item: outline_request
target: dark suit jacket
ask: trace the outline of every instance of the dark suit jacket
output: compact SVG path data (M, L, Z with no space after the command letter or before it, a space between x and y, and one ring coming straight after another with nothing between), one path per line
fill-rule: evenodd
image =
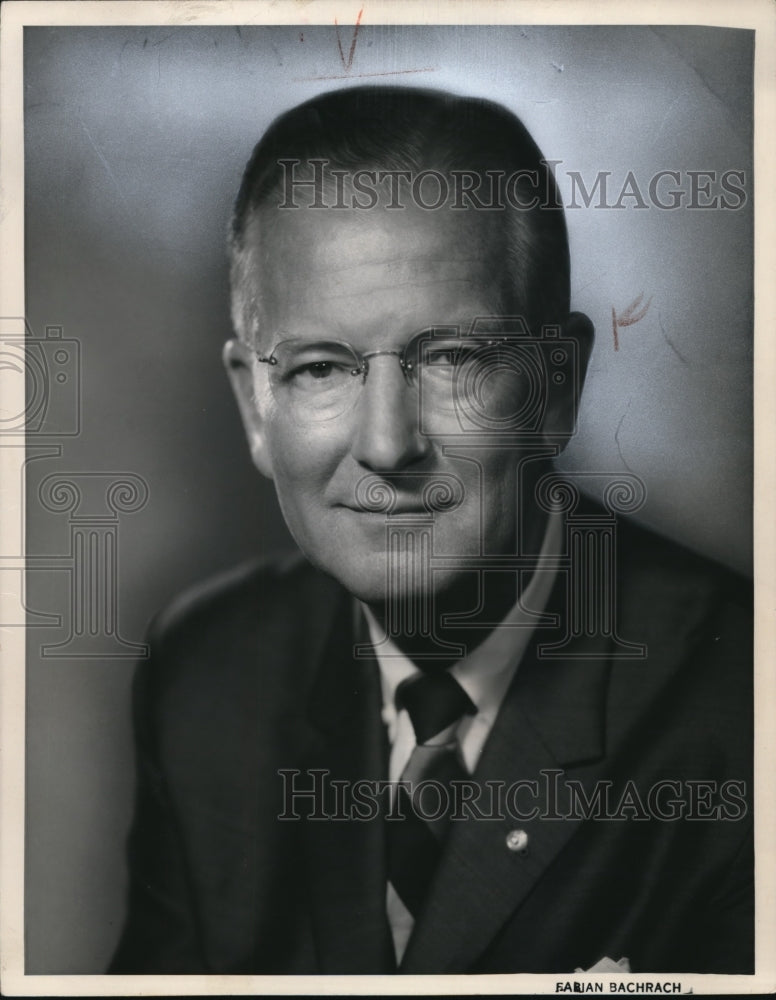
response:
M481 782L537 779L539 799L519 798L524 812L537 802L543 814L531 819L471 819L451 824L444 855L400 970L407 973L564 972L627 956L634 971L743 973L753 971L751 618L747 585L693 555L638 529L620 525L617 626L621 638L647 645L646 659L615 659L613 638L578 635L562 659L541 660L533 647L518 669L474 776ZM352 601L338 585L299 559L242 570L180 601L153 628L151 659L139 667L135 689L138 771L137 806L129 847L131 875L129 918L110 971L132 973L374 973L394 971L385 912L383 823L324 819L278 820L287 805L279 770L319 768L344 781L386 777L387 755L376 663L352 660ZM587 818L569 804L571 780L593 800L597 781L610 782L615 804L625 793L627 806ZM634 785L643 804L658 782L668 780L657 809L676 797L696 818L650 818L633 798ZM556 641L566 626L562 575L555 590L560 634L538 632L540 642ZM530 835L526 852L508 850L505 838L516 827Z

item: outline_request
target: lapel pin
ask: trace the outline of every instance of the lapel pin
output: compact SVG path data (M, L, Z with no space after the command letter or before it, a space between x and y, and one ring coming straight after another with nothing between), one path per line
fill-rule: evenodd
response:
M509 850L513 852L524 852L527 847L529 839L528 834L523 829L516 829L508 832L506 839L506 845Z

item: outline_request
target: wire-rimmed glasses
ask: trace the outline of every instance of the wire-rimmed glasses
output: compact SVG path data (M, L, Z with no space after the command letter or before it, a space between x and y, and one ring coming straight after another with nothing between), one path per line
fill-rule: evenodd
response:
M316 423L333 419L349 411L354 405L369 375L371 359L382 356L396 357L408 385L418 388L425 409L433 413L448 414L469 410L492 416L496 421L515 414L515 404L526 398L526 390L536 383L538 374L536 356L522 338L518 341L505 337L481 335L461 335L458 327L436 327L420 331L400 350L385 349L361 352L345 341L296 338L280 341L265 355L257 354L258 361L268 365L270 385L278 406L296 421Z

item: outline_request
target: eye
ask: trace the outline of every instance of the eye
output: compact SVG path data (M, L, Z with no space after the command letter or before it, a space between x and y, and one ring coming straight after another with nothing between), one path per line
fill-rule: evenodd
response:
M434 367L447 366L453 366L456 362L456 354L455 349L439 349L429 352L427 356L427 364Z
M474 353L471 347L458 344L453 345L444 345L436 346L428 350L425 360L426 365L431 368L441 369L459 368L473 359Z
M320 357L307 360L299 359L293 364L281 375L283 383L300 391L324 391L336 390L352 380L353 362L344 358Z
M313 379L320 380L331 376L335 368L340 367L331 361L317 361L301 366L291 374L298 377L301 375L309 374Z

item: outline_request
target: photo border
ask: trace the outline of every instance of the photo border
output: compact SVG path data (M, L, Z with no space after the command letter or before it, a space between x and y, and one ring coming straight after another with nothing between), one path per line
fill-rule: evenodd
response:
M755 638L756 970L754 976L631 974L628 980L642 984L678 980L684 990L711 994L776 991L776 869L776 785L771 778L776 764L776 673L771 669L776 642L776 518L772 515L775 501L776 356L772 326L776 315L774 182L776 175L776 7L768 0L740 0L735 4L718 0L655 0L632 9L615 0L600 0L595 5L575 0L506 0L500 3L415 0L331 0L199 3L134 0L119 2L7 0L0 16L0 258L0 317L24 317L24 143L22 55L23 28L28 25L69 25L73 26L323 24L355 25L359 16L373 24L692 25L744 28L755 30L755 105L754 154L757 204L755 218L755 434L754 559L756 634ZM615 977L593 973L570 975L504 974L406 977L386 976L193 976L25 975L24 970L24 871L25 629L0 629L2 673L0 735L2 801L0 805L2 904L0 917L0 986L4 995L80 995L84 996L312 994L555 994L557 982L603 983L605 993ZM11 520L25 517L19 472L25 456L24 445L0 446L0 487L3 499L0 545L9 537ZM25 409L18 382L0 371L0 407L13 413ZM22 573L19 592L0 592L0 614L23 601Z

